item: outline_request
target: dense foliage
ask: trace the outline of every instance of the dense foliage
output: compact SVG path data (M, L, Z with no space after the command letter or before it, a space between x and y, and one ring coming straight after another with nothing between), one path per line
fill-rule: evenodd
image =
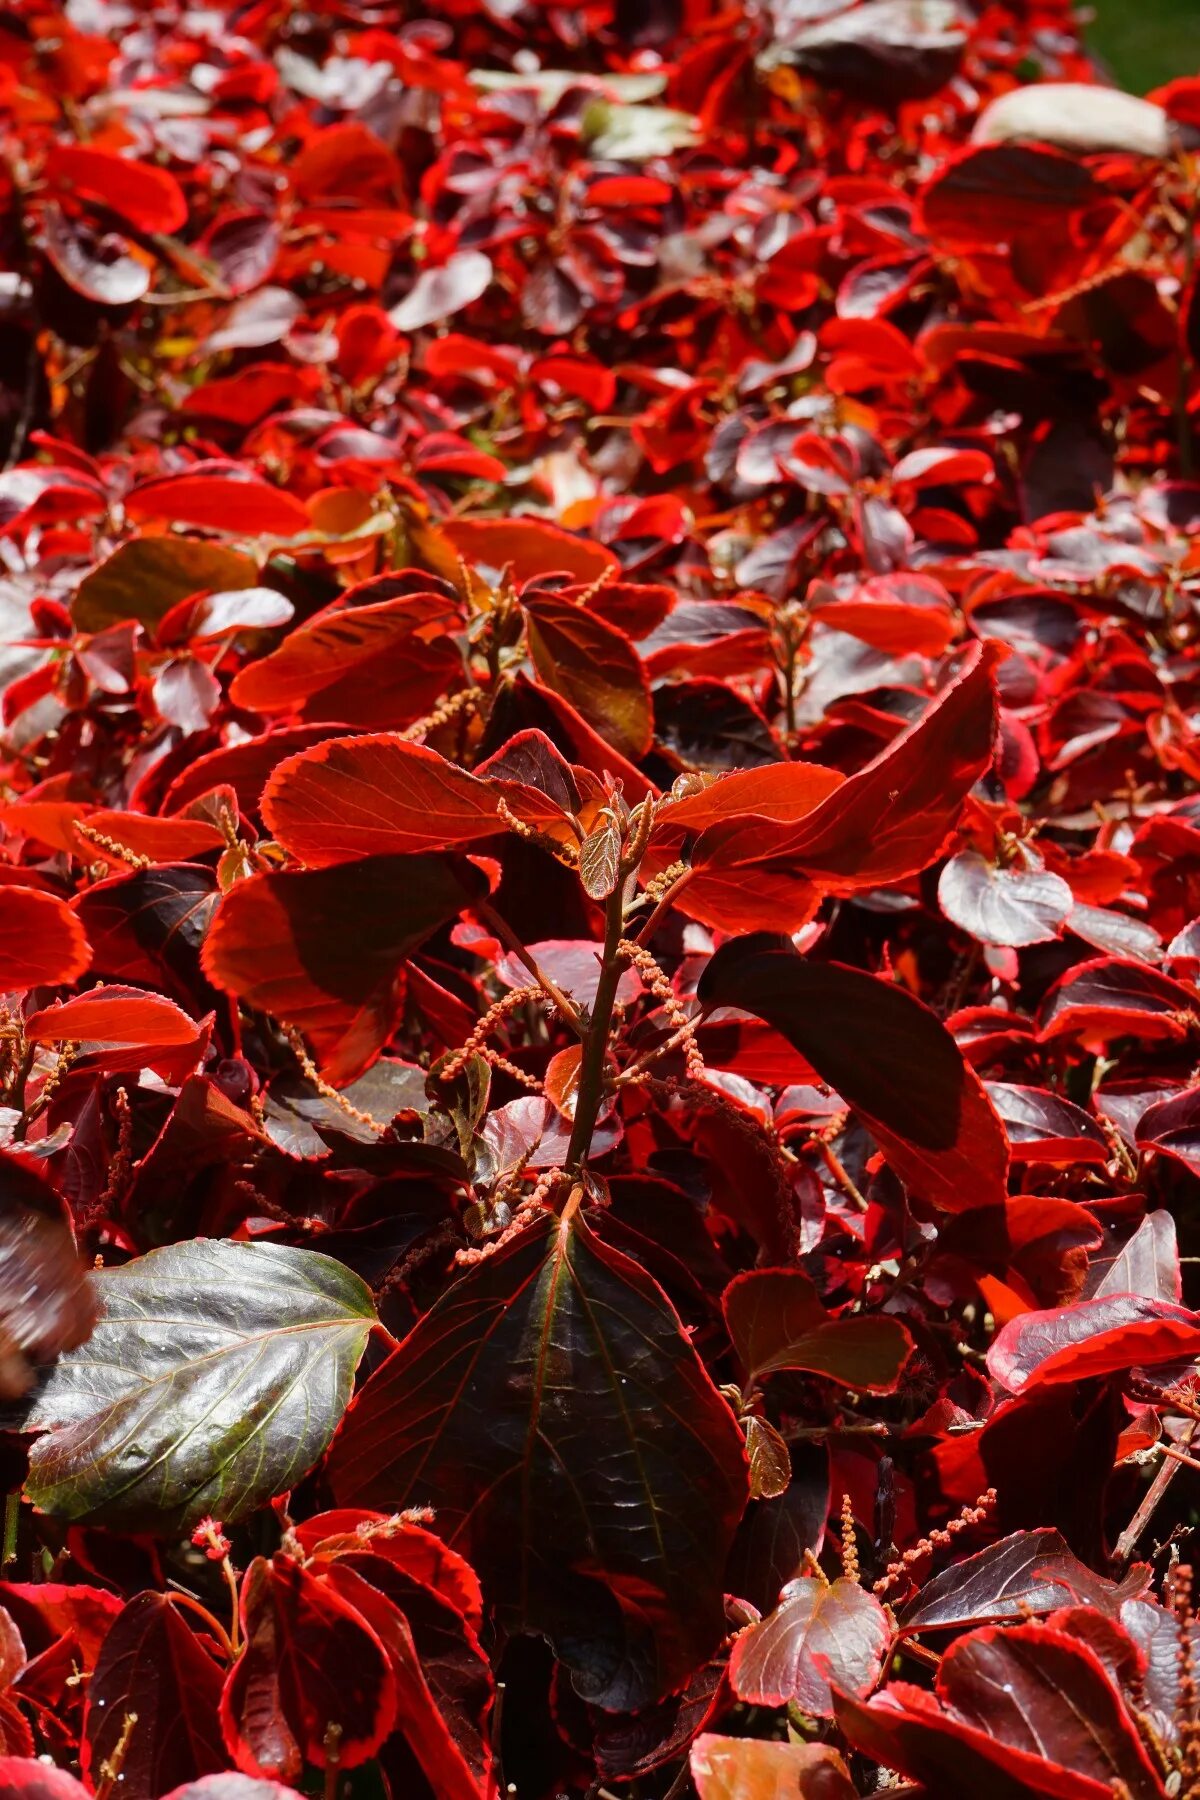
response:
M1190 1586L1200 1333L1180 1272L1199 1258L1200 1130L1200 308L1194 271L1200 80L1139 103L1094 86L1065 0L443 1L426 15L389 0L185 9L174 0L22 0L0 16L0 679L0 1479L8 1493L0 1574L0 1795L139 1800L489 1800L489 1796L845 1800L901 1783L935 1800L1200 1796L1199 1635Z

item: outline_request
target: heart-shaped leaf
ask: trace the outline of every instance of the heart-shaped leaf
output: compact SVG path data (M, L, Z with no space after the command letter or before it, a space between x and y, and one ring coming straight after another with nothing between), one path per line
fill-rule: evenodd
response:
M335 1494L346 1504L435 1507L438 1527L481 1570L489 1595L510 1627L547 1635L582 1695L607 1709L636 1710L683 1682L715 1648L723 1629L721 1594L726 1554L747 1496L746 1460L739 1431L659 1288L632 1261L605 1245L579 1220L567 1225L549 1215L453 1285L363 1389L348 1417L330 1465Z
M178 1531L206 1514L233 1520L294 1485L323 1452L347 1404L356 1367L375 1317L369 1292L357 1276L328 1257L282 1245L197 1239L164 1248L91 1277L101 1316L89 1344L64 1354L20 1413L19 1428L40 1433L31 1450L27 1495L41 1510L64 1517L91 1519L127 1530Z
M841 1578L830 1583L813 1575L790 1582L783 1590L777 1610L737 1638L730 1663L730 1681L739 1699L758 1705L795 1704L813 1717L833 1716L833 1689L861 1696L875 1684L892 1631L880 1602L853 1581Z
M1022 947L1054 939L1074 908L1074 894L1065 879L1044 869L997 867L976 851L965 851L947 861L938 883L938 899L946 917L982 943L1011 947Z

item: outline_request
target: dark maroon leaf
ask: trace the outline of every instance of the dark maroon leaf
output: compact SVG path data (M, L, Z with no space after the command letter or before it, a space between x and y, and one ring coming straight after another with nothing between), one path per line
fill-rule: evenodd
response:
M998 1202L1004 1190L1008 1153L1001 1126L978 1080L944 1026L919 1002L897 986L839 965L819 963L777 950L759 950L750 939L720 950L705 970L698 992L704 1004L752 1012L780 1031L861 1116L902 1178L922 1197L952 1212Z
M119 1766L123 1791L136 1800L157 1800L164 1792L230 1765L216 1714L224 1678L212 1641L206 1646L187 1621L188 1615L171 1596L147 1591L132 1598L110 1628L88 1685L82 1766L95 1783L122 1740L128 1715L137 1715Z
M434 1505L439 1529L480 1568L490 1597L513 1627L546 1633L584 1698L617 1711L648 1704L690 1675L714 1649L723 1629L720 1597L724 1558L747 1493L745 1459L735 1421L711 1384L662 1293L630 1261L597 1241L585 1225L546 1218L451 1287L361 1393L350 1413L331 1460L331 1477L340 1502L381 1506Z

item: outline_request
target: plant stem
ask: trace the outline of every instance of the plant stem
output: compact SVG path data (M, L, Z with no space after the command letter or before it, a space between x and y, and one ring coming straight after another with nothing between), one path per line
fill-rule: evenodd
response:
M586 1159L603 1095L604 1075L613 1010L622 967L620 944L624 934L624 900L626 881L621 879L607 901L601 971L593 1006L584 1037L580 1077L574 1124L566 1162L567 1172L576 1172Z
M1118 1540L1114 1554L1116 1562L1122 1567L1128 1562L1139 1539L1181 1465L1181 1458L1165 1456L1130 1523ZM1200 1421L1192 1420L1181 1436L1181 1449L1190 1445Z
M582 1038L587 1029L576 1006L551 978L546 975L530 952L504 918L485 900L474 907L478 917L493 930L513 955L517 957L554 1003L570 1027Z
M2 1555L0 1555L0 1566L6 1571L16 1560L17 1556L21 1495L21 1490L18 1488L7 1494L5 1502Z

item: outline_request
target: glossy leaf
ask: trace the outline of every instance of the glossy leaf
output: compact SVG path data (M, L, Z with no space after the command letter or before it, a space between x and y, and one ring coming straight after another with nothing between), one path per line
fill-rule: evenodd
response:
M479 1567L494 1601L510 1624L549 1636L580 1693L600 1706L627 1710L648 1703L684 1679L712 1651L721 1634L720 1590L724 1556L748 1489L744 1454L734 1419L712 1386L663 1294L635 1265L597 1240L586 1226L545 1219L451 1287L356 1400L330 1462L334 1491L344 1504L435 1506L440 1530Z
M1074 897L1068 884L1060 877L1044 870L996 867L976 852L968 851L951 858L942 871L938 887L939 902L948 919L983 943L1019 947L1055 939L1074 907Z
M1068 1605L1089 1605L1113 1617L1126 1602L1139 1597L1149 1579L1146 1565L1137 1565L1119 1585L1095 1573L1074 1557L1058 1531L1047 1529L1014 1533L939 1572L927 1581L901 1617L905 1631L937 1630L1025 1617L1030 1613L1049 1613Z
M988 1369L1002 1386L1014 1393L1038 1386L1126 1372L1135 1367L1180 1361L1200 1355L1200 1318L1181 1306L1132 1294L1117 1294L1078 1303L1074 1308L1022 1314L1003 1329L988 1352Z
M1137 1728L1093 1652L1079 1642L1043 1624L1025 1624L1003 1631L987 1627L958 1640L945 1657L938 1678L939 1695L962 1721L1027 1755L1040 1757L1100 1785L1122 1783L1130 1794L1149 1800L1163 1791Z
M831 1582L809 1575L786 1585L775 1610L736 1640L730 1662L730 1682L739 1698L755 1705L796 1704L802 1711L816 1717L833 1716L833 1690L862 1695L877 1681L891 1632L884 1610L875 1597L844 1577Z
M26 1492L40 1509L60 1516L105 1521L131 1529L177 1530L208 1513L229 1520L293 1485L321 1455L339 1421L374 1317L369 1292L355 1275L331 1259L291 1247L199 1239L162 1249L91 1277L101 1316L89 1343L62 1356L22 1411L21 1429L36 1432Z

